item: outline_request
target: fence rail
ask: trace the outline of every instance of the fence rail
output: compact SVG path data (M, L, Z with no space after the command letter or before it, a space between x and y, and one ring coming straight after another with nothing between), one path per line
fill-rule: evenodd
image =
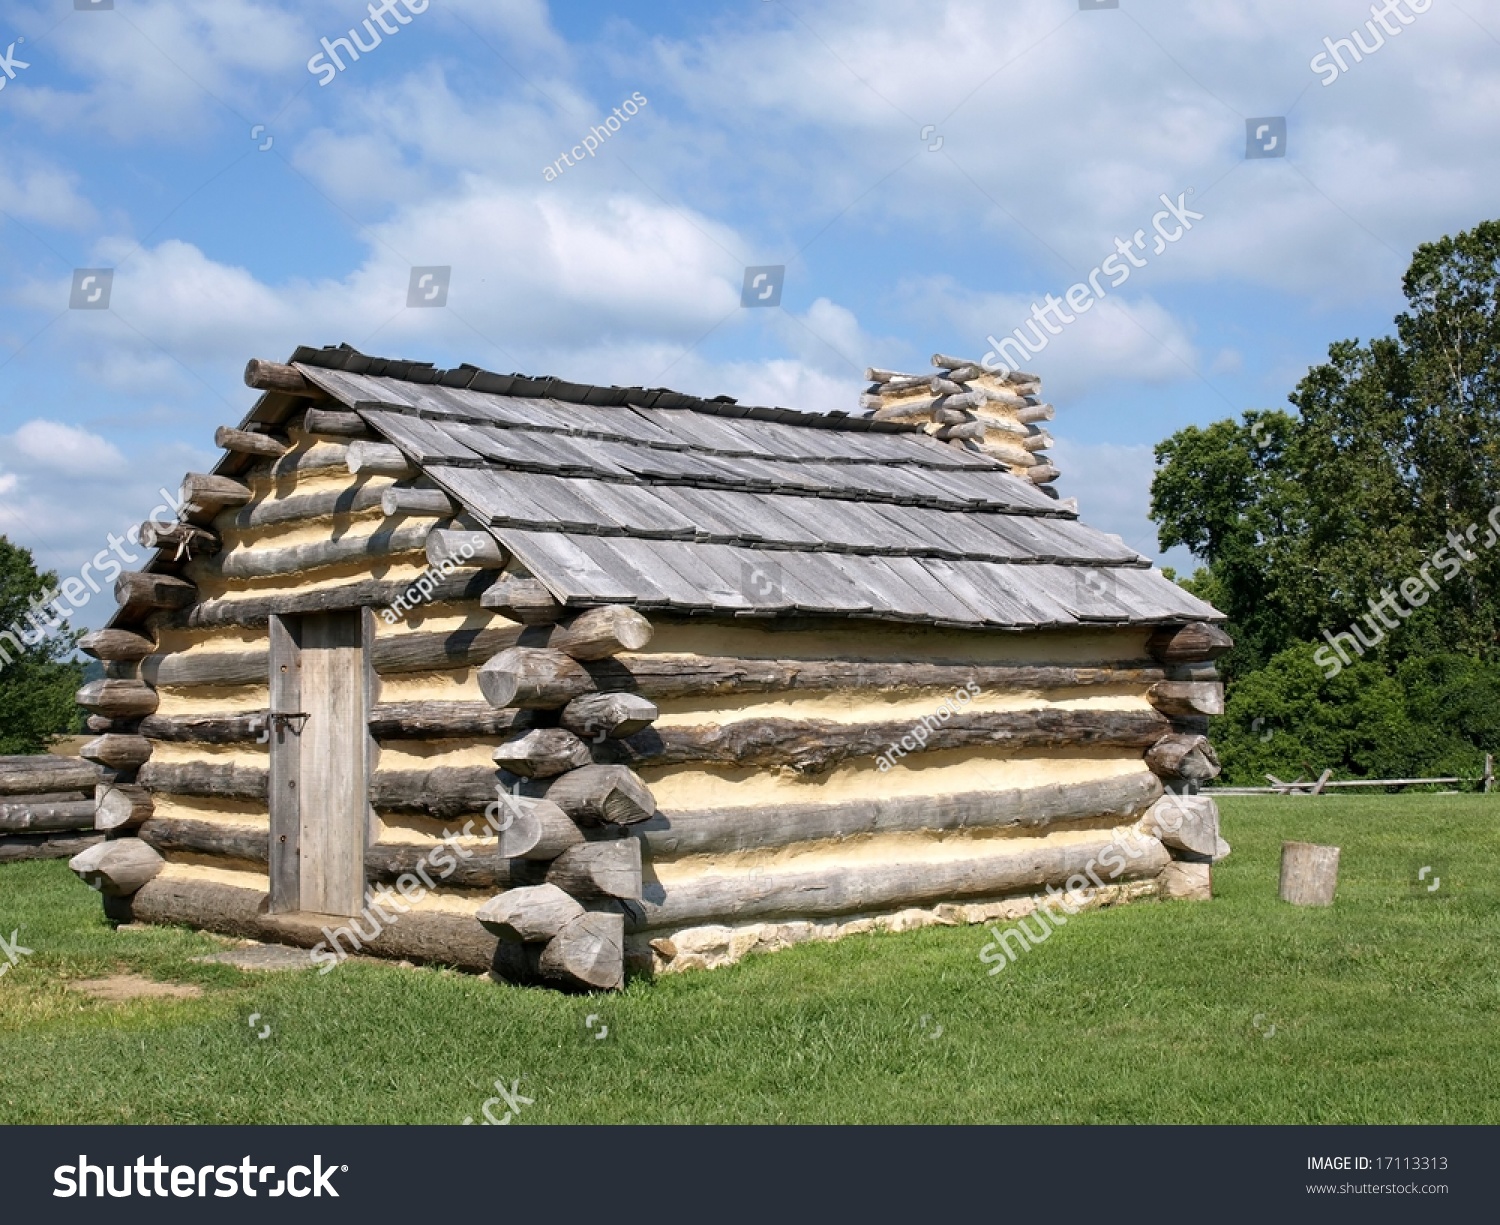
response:
M1477 778L1449 777L1382 779L1332 780L1332 769L1325 770L1315 781L1301 777L1288 783L1269 773L1265 775L1271 785L1262 787L1238 787L1228 786L1201 789L1206 793L1218 795L1257 794L1301 795L1320 795L1333 788L1399 787L1435 785L1476 784L1485 795L1492 791L1494 783L1494 756L1487 753L1483 775Z

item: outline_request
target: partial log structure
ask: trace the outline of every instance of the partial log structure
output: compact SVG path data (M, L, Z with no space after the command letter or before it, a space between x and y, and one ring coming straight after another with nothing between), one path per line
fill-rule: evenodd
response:
M1041 401L1039 375L988 368L980 362L938 354L932 358L936 374L909 374L871 367L864 372L871 385L860 398L860 407L872 412L876 419L920 424L937 439L986 454L1003 463L1014 474L1057 496L1051 487L1060 474L1043 453L1053 442L1037 423L1053 419L1053 407Z
M0 862L23 859L64 858L85 848L83 839L93 834L95 826L94 791L104 773L98 765L85 760L43 754L32 756L0 756Z

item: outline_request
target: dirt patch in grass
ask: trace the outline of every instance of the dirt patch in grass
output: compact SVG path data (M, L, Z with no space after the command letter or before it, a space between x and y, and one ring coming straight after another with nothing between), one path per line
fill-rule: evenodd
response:
M132 974L124 974L101 978L69 983L68 988L105 1002L122 1002L143 998L197 998L203 995L202 988L192 985L161 982Z

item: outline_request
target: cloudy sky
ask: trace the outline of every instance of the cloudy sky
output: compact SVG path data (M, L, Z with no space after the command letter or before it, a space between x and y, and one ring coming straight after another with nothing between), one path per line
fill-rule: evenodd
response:
M1129 278L1031 360L1054 404L1060 493L1079 497L1084 517L1158 557L1146 507L1154 444L1183 426L1279 404L1333 340L1387 333L1412 248L1500 213L1500 0L1407 0L1376 21L1367 0L1246 0L1232 4L1079 0L766 0L543 3L539 0L411 0L373 19L353 0L49 0L0 4L0 530L66 574L151 510L186 471L213 463L213 428L238 422L255 398L240 381L245 360L340 341L379 355L611 383L643 384L807 408L855 408L865 365L923 369L934 351L979 357L1050 294L1060 298L1174 201L1201 215L1172 245L1148 242ZM452 267L446 306L407 306L412 267ZM779 307L741 306L746 267L785 266ZM1358 27L1367 52L1340 74L1313 59ZM77 269L112 269L107 310L96 296ZM1258 141L1272 156L1247 158L1247 129L1275 120ZM365 48L357 60L332 42L356 29ZM598 150L571 153L596 128ZM324 67L324 39L345 65Z

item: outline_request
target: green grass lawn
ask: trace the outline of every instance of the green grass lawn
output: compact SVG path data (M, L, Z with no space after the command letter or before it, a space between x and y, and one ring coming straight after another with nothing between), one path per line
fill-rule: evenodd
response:
M447 971L349 963L334 972L250 973L191 961L227 943L195 932L159 929L110 931L95 898L59 862L0 866L0 934L35 950L0 979L0 1123L456 1123L479 1114L497 1079L534 1099L517 1122L1220 1123L1500 1123L1500 990L1494 960L1500 945L1500 797L1420 795L1390 797L1228 798L1220 803L1234 855L1216 869L1212 903L1144 903L1081 915L994 977L977 957L990 935L982 926L861 937L752 958L732 968L633 982L623 994L589 999L509 987ZM1280 840L1332 842L1343 847L1338 904L1330 910L1295 909L1276 900ZM124 972L202 986L203 997L104 1003L65 989L66 981ZM1434 894L1416 885L1419 868L1432 864L1442 881Z

